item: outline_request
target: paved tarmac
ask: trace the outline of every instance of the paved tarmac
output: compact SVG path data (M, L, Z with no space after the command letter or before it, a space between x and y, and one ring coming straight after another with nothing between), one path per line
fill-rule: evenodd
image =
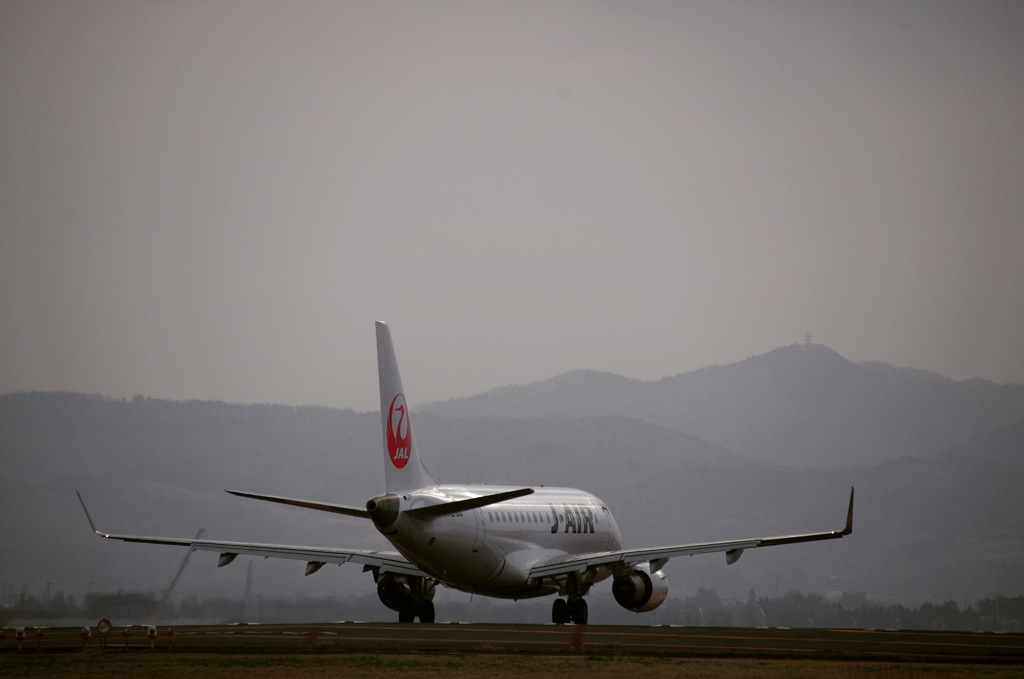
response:
M826 659L830 660L1024 664L1024 634L1008 634L886 630L859 630L591 625L587 626L458 624L319 623L298 625L230 625L159 627L151 640L145 627L132 627L126 640L122 628L116 628L106 637L105 651L148 650L184 652L263 653L325 652L330 653L506 653L622 655L688 657ZM80 628L44 628L38 637L35 628L26 628L20 652L104 651L104 644L94 626L89 639L83 643ZM8 628L0 653L19 652L14 630Z

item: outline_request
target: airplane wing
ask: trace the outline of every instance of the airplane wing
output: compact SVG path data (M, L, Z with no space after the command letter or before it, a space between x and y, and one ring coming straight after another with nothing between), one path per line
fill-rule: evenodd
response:
M397 552L329 548L259 543L254 543L148 536L138 536L113 534L98 530L80 494L77 495L92 529L98 536L122 541L188 547L193 550L220 552L219 566L226 566L240 554L308 561L306 575L311 574L327 563L343 564L349 562L361 564L369 568L379 569L381 573L391 573L429 577Z
M658 570L671 558L706 553L725 552L728 564L736 563L745 549L841 538L853 532L854 489L851 488L846 524L842 530L817 533L682 545L558 556L538 563L532 567L529 574L531 578L549 577L573 573L582 573L599 566L611 566L615 570L615 564L621 564L621 570L626 571L634 564L647 561L651 563L651 572Z

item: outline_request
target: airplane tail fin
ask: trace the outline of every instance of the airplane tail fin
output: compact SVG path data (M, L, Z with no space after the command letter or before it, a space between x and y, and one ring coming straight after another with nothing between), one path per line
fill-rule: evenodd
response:
M385 490L389 492L428 487L435 484L422 464L414 439L408 403L405 398L389 327L383 322L377 321L376 332L380 391L383 445L385 460Z

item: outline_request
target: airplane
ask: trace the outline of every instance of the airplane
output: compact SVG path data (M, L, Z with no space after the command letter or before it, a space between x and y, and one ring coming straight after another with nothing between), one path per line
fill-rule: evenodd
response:
M372 574L381 603L398 613L400 623L434 623L436 584L473 594L515 600L554 595L551 619L554 624L588 624L588 606L585 598L594 584L610 578L614 600L629 611L653 611L667 599L668 587L663 567L674 557L724 551L727 564L734 564L747 549L841 538L853 532L854 488L850 491L845 527L836 531L624 550L619 530L608 506L593 494L573 488L466 485L441 485L434 482L423 463L413 433L410 408L401 381L389 325L377 321L376 335L382 427L384 492L369 499L363 508L232 490L226 492L243 497L370 520L396 551L384 551L143 536L121 535L98 530L80 494L79 499L93 532L104 538L133 542L181 546L195 550L220 552L218 567L229 565L239 554L307 561L305 575L313 574L326 564L356 563Z

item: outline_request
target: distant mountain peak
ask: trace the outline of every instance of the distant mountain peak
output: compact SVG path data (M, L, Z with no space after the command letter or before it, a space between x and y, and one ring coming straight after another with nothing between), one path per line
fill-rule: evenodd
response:
M821 344L792 344L773 349L762 354L758 354L743 360L723 365L710 365L695 370L666 377L659 381L662 385L717 374L789 375L846 371L856 365L828 346Z
M925 371L851 361L826 345L806 343L783 346L729 365L707 367L655 381L643 381L592 370L572 370L547 380L492 390L480 395L427 406L429 411L446 416L526 418L626 416L692 435L745 456L775 463L828 466L873 463L908 455L937 455L952 443L1020 419L1024 408L1024 387L1001 387L984 382L956 381Z
M849 365L850 361L837 352L826 345L804 343L806 344L793 344L782 346L733 365L739 365L750 361L783 359L788 360L797 360L805 362L831 363Z

